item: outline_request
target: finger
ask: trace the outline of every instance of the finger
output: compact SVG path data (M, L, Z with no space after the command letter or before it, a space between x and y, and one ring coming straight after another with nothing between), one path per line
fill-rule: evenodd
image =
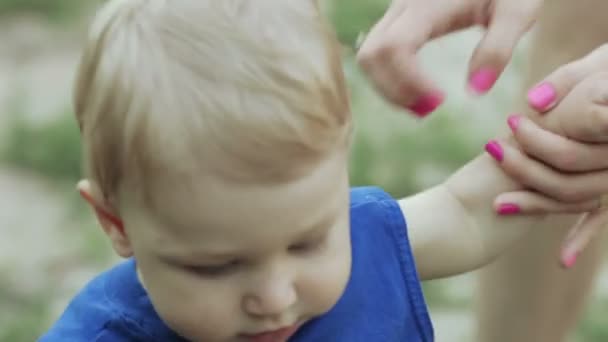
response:
M564 245L574 237L578 232L582 225L581 223L584 221L589 214L589 212L588 212L581 215L579 217L571 228L568 232L565 239L564 240ZM601 203L601 199L597 201ZM596 208L596 210L598 209L600 208Z
M571 203L566 203L555 200L537 192L529 191L515 191L501 194L497 196L494 202L495 211L500 215L531 214L550 214L583 213L599 208L599 200L595 199L581 202Z
M475 94L484 94L490 90L511 59L515 48L523 35L530 29L534 12L530 9L514 8L511 6L507 8L496 8L495 12L484 36L476 48L471 59L469 67L469 77L468 81L469 89Z
M527 188L535 190L557 200L564 202L581 202L594 199L605 193L608 193L608 171L601 171L589 172L581 174L571 174L561 173L549 167L542 163L527 156L517 149L503 142L496 140L492 140L486 146L486 151L496 160L503 171L510 177Z
M405 10L407 6L405 1L392 1L387 10L383 16L374 26L370 32L371 34L375 31L381 32L385 32L392 24Z
M567 172L594 171L600 170L608 168L608 144L587 144L575 141L541 128L533 121L520 115L511 115L507 121L511 129L516 140L525 153L547 164L556 169ZM608 118L608 111L605 116ZM579 121L583 120L582 115Z
M376 30L368 37L357 54L358 62L370 77L377 90L389 101L399 107L408 109L418 116L423 117L431 113L444 101L445 95L439 90L422 70L416 58L417 51L430 37L432 30L431 24L433 20L423 15L416 15L411 11L406 10L397 18L393 19L390 25L386 26L382 32Z
M397 84L396 89L400 97L401 104L419 116L425 116L432 112L443 103L445 96L422 69L417 58L417 51L431 38L434 28L431 24L426 24L422 22L435 23L442 19L436 14L415 9L409 9L393 22L387 33L387 37L394 37L394 41L401 37L401 49L397 49L391 61L387 66L388 76L393 79L392 83Z
M555 108L547 118L553 116L560 117L560 125L565 134L574 139L587 142L608 142L608 72L600 72L589 76L583 80L572 90L568 96L563 99L559 106Z
M593 211L586 215L574 228L574 233L567 239L562 248L560 258L563 266L570 269L575 263L577 258L580 254L599 232L608 225L608 212L605 208Z
M544 113L556 106L577 84L590 75L598 70L599 57L604 57L602 56L590 54L581 59L569 63L559 68L533 87L528 93L528 102L531 107L539 112Z

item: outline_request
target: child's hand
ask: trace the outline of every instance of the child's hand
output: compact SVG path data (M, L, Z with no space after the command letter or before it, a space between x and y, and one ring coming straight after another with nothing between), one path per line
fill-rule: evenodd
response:
M561 255L562 263L569 267L574 263L576 257L599 231L608 224L608 212L600 202L599 198L608 192L608 45L601 47L582 59L560 68L531 90L529 97L531 106L544 114L531 116L536 122L554 132L542 129L531 120L517 116L510 117L509 123L520 146L526 153L541 162L527 158L520 152L507 146L502 167L510 176L538 192L513 192L500 195L496 200L496 207L505 213L517 211L524 213L590 212L581 219L566 239Z
M358 53L359 60L363 68L382 95L395 105L407 108L419 116L424 116L435 110L443 101L444 95L434 83L426 76L417 63L415 57L418 50L428 41L455 31L478 25L487 27L487 31L473 54L469 67L469 88L479 94L487 92L491 88L510 60L514 49L522 35L531 27L542 4L543 0L393 0L390 7L382 19L378 22L367 36Z

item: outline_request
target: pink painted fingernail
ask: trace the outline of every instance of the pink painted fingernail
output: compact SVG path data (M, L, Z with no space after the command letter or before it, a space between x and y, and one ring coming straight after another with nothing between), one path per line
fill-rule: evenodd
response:
M532 107L538 110L546 110L550 108L554 105L556 101L557 93L554 87L550 83L544 82L535 87L529 91L528 96L528 101Z
M579 254L580 253L576 252L566 256L562 259L562 264L565 268L569 269L570 268L575 264Z
M500 144L495 140L490 140L485 146L485 150L496 160L500 162L502 162L503 158L503 150Z
M511 203L504 203L499 205L498 209L498 213L501 215L511 215L516 214L520 212L520 208L518 205Z
M495 83L498 77L498 73L494 69L490 68L482 68L471 75L469 82L469 87L475 94L480 95L485 93L491 89Z
M521 116L517 114L515 114L509 116L507 122L509 126L513 132L517 131L518 128L521 121Z
M443 92L439 91L433 91L433 92L423 95L412 105L408 108L412 111L419 117L424 117L426 116L435 110L444 102L445 96Z

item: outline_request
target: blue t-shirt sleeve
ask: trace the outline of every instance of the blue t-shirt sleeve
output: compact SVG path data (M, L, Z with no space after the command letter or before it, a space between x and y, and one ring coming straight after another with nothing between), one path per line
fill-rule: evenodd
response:
M370 267L380 268L381 272L376 274L383 283L372 285L378 287L382 299L388 301L394 301L404 306L408 329L411 334L407 336L408 340L433 341L433 331L416 266L407 231L406 219L398 202L382 189L375 187L353 188L351 195L351 213L353 241L353 250L360 249L365 252L362 256L355 256L374 261L374 265L364 262ZM400 311L398 307L393 307L396 314ZM374 245L370 247L370 241L375 241Z
M413 255L408 238L406 222L398 202L381 189L375 187L353 188L351 194L351 221L352 267L350 280L342 297L331 311L307 325L295 336L294 341L332 341L341 342L394 341L429 342L433 341L433 330L424 298Z
M55 324L37 342L62 342L66 341L81 342L167 342L184 341L167 328L157 315L152 306L146 293L137 280L135 262L130 259L99 275L85 286L75 297Z

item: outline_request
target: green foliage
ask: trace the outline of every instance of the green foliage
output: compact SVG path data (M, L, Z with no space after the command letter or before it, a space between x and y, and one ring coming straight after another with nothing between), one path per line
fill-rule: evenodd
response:
M13 15L17 13L35 13L40 14L49 18L62 19L76 14L93 1L89 0L0 0L0 14L7 15Z
M60 116L53 120L40 125L32 125L21 115L13 115L13 119L8 130L9 135L4 149L0 155L1 160L19 167L30 169L43 174L54 180L63 180L74 183L80 178L81 170L80 136L75 120L72 115L66 114Z
M602 341L608 341L608 299L604 298L603 299L595 301L591 304L577 330L576 336L578 340L583 341L597 342Z
M329 16L335 28L341 42L349 46L354 46L361 32L367 32L371 27L383 14L388 7L390 0L368 0L364 1L338 0L331 0L329 4Z
M395 196L399 197L414 193L419 190L420 186L416 179L417 170L426 166L440 171L445 170L454 170L474 155L475 151L455 130L443 130L439 128L452 120L446 116L439 120L434 120L431 124L424 126L414 134L390 135L387 139L387 143L374 147L366 133L362 132L358 135L354 142L351 160L351 179L353 185L377 184L383 187ZM377 177L381 170L387 170L388 176ZM433 137L431 133L440 134L442 138Z
M18 295L8 289L2 284L0 284L0 298L4 299L0 301L0 305L3 309L4 316L0 325L0 342L31 341L37 340L40 336L41 327L45 326L49 318L49 305L50 297L47 293L26 297L22 295Z
M449 297L446 293L445 288L440 282L436 281L431 281L429 282L423 282L422 286L427 305L431 308L435 307L439 307L443 308L447 306L445 305L450 302L451 299Z

